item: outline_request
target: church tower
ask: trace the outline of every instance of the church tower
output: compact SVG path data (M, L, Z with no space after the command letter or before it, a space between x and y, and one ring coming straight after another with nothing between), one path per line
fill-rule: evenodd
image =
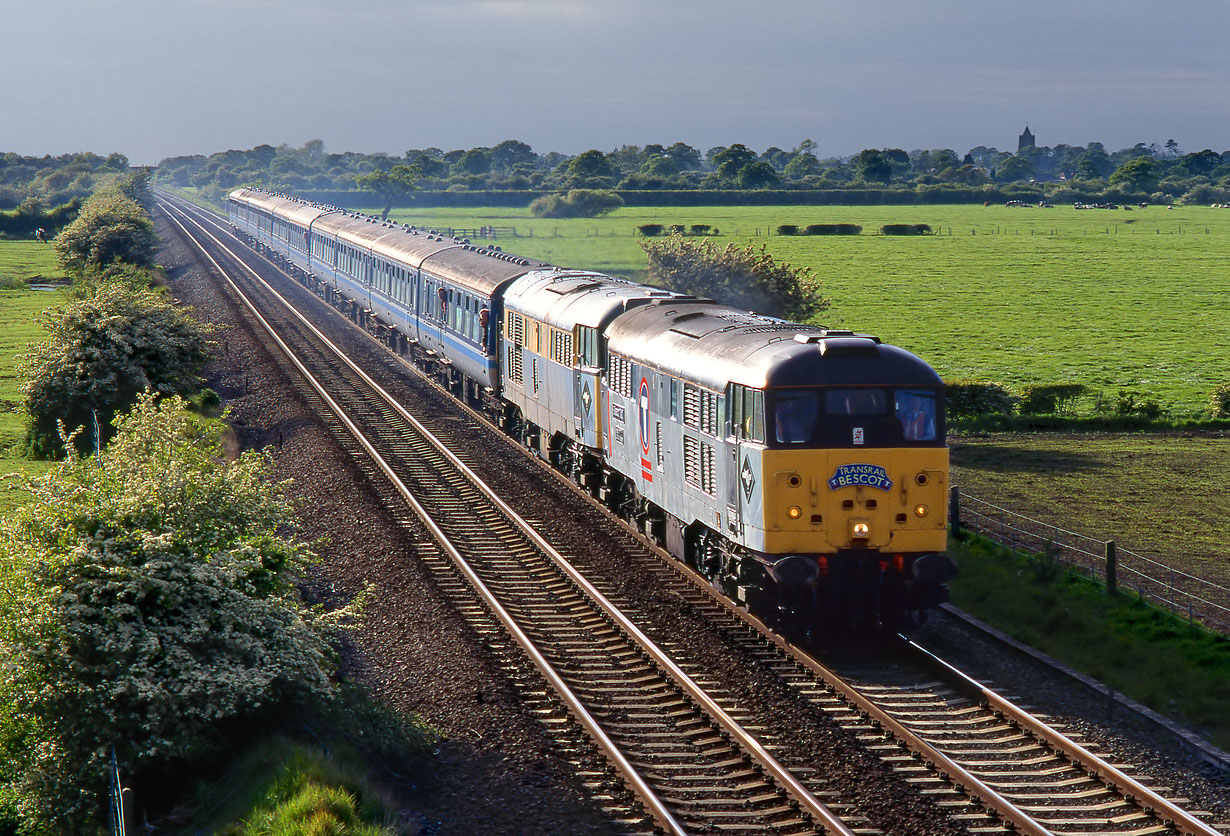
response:
M1027 125L1018 139L1018 154L1025 148L1031 148L1035 147L1035 138Z

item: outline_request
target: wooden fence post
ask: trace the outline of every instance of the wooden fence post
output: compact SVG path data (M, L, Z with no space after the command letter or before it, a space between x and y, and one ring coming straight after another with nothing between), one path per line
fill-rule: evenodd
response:
M1106 541L1104 548L1105 554L1106 590L1108 595L1114 595L1117 590L1117 558L1115 541Z

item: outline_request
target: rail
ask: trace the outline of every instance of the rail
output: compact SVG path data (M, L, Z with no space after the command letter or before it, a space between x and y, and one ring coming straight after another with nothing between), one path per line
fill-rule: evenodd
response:
M975 497L953 486L950 501L950 520L954 530L968 530L1011 550L1036 554L1082 572L1111 589L1132 589L1139 599L1222 634L1230 634L1230 588L1191 574L1119 545L1113 541L1105 541L1043 522Z

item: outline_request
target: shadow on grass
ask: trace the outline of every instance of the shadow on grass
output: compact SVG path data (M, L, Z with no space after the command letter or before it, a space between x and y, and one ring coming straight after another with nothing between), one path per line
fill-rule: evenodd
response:
M962 445L961 441L950 439L952 465L969 470L1002 473L1036 472L1042 470L1054 473L1093 473L1107 470L1106 463L1097 456L1066 450L1055 449L1050 450L999 444Z

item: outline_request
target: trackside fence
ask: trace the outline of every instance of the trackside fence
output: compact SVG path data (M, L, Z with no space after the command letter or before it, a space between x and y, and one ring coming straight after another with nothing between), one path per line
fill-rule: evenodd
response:
M1103 541L1036 520L961 492L958 487L952 487L950 495L950 523L954 533L963 530L975 533L1011 550L1043 556L1104 584L1109 591L1133 592L1139 599L1212 630L1230 635L1230 588L1198 577L1117 545L1114 541Z

